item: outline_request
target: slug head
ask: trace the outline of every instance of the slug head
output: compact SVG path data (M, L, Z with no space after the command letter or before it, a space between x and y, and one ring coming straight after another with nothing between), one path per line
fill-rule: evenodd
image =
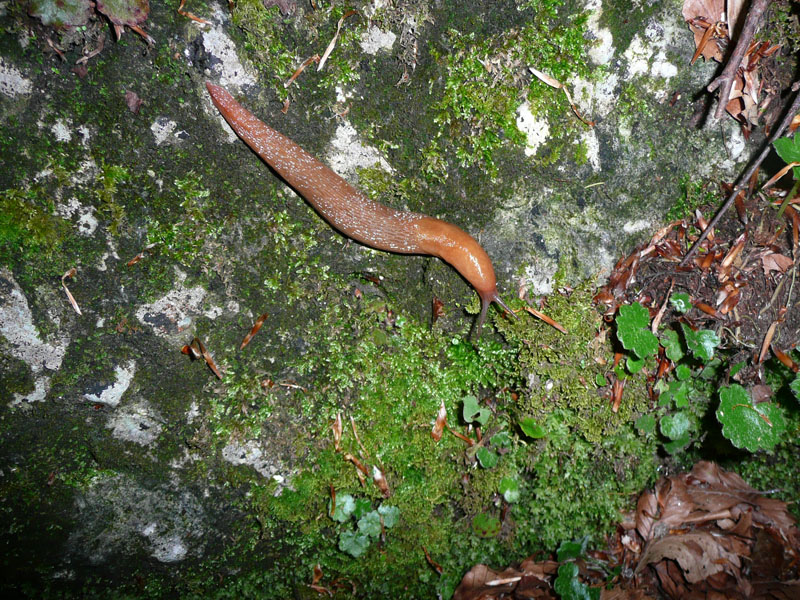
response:
M485 321L489 307L492 302L495 302L504 309L516 320L517 318L516 314L506 305L500 297L495 288L489 292L485 293L478 291L481 301L481 311L477 323L477 339L479 339L482 331L482 326Z

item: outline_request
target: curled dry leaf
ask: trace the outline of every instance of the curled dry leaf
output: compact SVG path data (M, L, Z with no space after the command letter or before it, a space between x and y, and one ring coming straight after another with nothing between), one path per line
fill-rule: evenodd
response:
M203 24L210 24L210 22L206 20L200 18L196 16L192 13L184 10L184 6L187 0L181 0L179 7L177 11L179 14L196 22Z
M432 559L429 553L426 548L422 546L423 551L425 555L426 559L429 564L434 570L438 575L442 575L444 571L442 567Z
M525 310L534 316L538 318L546 323L550 325L562 333L568 333L566 329L560 324L549 317L543 313L529 306L524 306Z
M320 61L320 57L317 53L304 61L296 70L284 84L284 88L288 88L311 63ZM288 99L285 105L286 110L288 110ZM287 112L283 110L284 114Z
M388 498L392 495L387 481L382 470L378 466L374 465L372 466L373 472L372 474L374 482L381 492L383 497Z
M443 435L443 430L446 425L447 411L443 400L442 400L434 425L431 432L431 436L435 442L439 442Z
M143 102L141 98L134 92L130 90L125 92L125 98L126 104L130 112L137 115L139 111Z
M244 349L250 342L253 337L260 329L265 321L269 317L268 313L264 313L258 317L258 318L248 334L244 338L240 346L240 350Z
M532 74L546 84L556 89L561 89L564 93L573 112L583 123L590 127L594 127L595 123L586 119L581 115L572 99L566 86L551 76L533 67L528 67Z
M74 267L64 273L61 279L63 288L71 305L78 315L83 315L75 299L66 285L65 280L67 278L74 278L78 270Z
M344 459L350 462L365 476L369 474L367 467L356 457L349 453L344 454Z
M340 446L343 430L342 421L341 417L341 413L337 413L337 415L332 424L332 429L334 440L334 447L337 452L341 451L341 444Z
M348 17L358 14L358 10L351 9L343 14L341 18L339 19L336 32L327 47L318 63L317 71L321 71L334 48L341 31L341 28L344 22Z
M768 276L772 272L784 273L795 263L790 257L771 251L769 251L761 256L762 265L765 275Z
M438 319L444 315L443 307L444 305L443 301L437 297L434 296L432 303L432 325L435 324Z
M688 582L694 584L730 567L740 568L741 564L738 555L726 551L710 532L698 532L675 535L668 535L659 539L648 545L640 560L635 573L639 573L646 565L658 562L665 558L673 559L680 565Z
M218 379L222 380L222 374L211 356L200 339L195 337L189 345L183 346L181 351L185 354L189 355L193 360L198 359L202 357L208 366Z

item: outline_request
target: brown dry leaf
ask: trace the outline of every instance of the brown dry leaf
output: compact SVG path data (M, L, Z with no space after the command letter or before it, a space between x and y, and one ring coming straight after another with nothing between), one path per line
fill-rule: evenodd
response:
M334 447L337 452L341 451L341 444L340 446L343 431L343 427L341 417L341 413L337 413L336 419L332 422L332 429L334 440Z
M723 53L717 40L718 36L714 35L711 40L703 45L703 38L708 28L712 27L721 20L725 7L725 0L685 0L682 11L683 16L694 36L696 48L702 48L702 54L706 60L712 59L722 63ZM702 21L707 27L699 26Z
M73 308L77 313L79 315L83 315L75 299L66 285L65 280L68 278L74 278L78 270L74 267L69 270L63 274L61 279L63 288Z
M658 510L658 503L655 494L649 491L645 491L640 497L637 503L636 512L635 528L643 540L648 541L652 536L652 531L654 523Z
M446 424L447 412L443 399L442 401L434 424L431 432L431 436L435 442L439 442L442 437L444 428Z
M249 343L255 334L259 331L262 326L264 322L268 317L268 313L264 313L260 315L251 329L242 341L240 346L240 350L244 349Z
M388 498L392 495L387 481L382 470L378 466L374 465L372 466L373 471L372 475L373 477L373 481L379 489L381 493L384 498Z
M606 589L601 590L600 600L655 600L655 597L650 596L640 589L632 589L614 588L610 590Z
M784 273L795 263L791 258L784 255L773 252L769 252L761 256L762 266L767 277L772 271L776 271L780 273Z
M499 573L482 564L478 564L473 567L464 577L452 596L452 600L488 600L494 598L500 598L514 590L514 581L503 585L488 585L492 582L512 578L521 578L522 573L511 568Z
M317 71L321 71L334 48L341 31L342 26L345 20L349 17L359 13L357 10L351 9L343 14L339 20L337 25L337 29L332 39L329 43L321 58L318 63Z
M711 533L705 532L697 532L679 535L668 535L649 544L644 552L636 569L636 573L640 572L647 564L659 562L665 558L675 560L683 570L687 581L692 584L701 581L716 573L727 570L732 566L738 569L741 565L738 555L727 552Z

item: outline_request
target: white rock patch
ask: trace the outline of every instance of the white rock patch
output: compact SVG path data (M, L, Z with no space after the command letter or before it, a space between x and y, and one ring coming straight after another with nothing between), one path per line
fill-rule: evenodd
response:
M356 168L368 168L377 165L385 171L392 172L392 168L379 152L373 148L363 145L358 138L357 130L350 124L346 122L338 127L331 143L334 150L328 155L328 164L338 174L356 176Z
M397 38L396 34L390 31L385 32L373 25L369 29L361 40L360 44L363 51L368 54L373 55L377 54L381 50L391 50Z
M527 140L525 151L526 156L531 156L535 155L541 145L546 142L549 136L550 130L549 124L546 120L535 117L530 111L530 105L526 102L521 105L517 112L516 124L520 131L526 134Z
M14 98L21 95L27 95L31 94L33 87L32 82L23 76L21 72L11 65L6 63L4 58L0 55L0 93L11 98Z
M0 333L9 344L11 355L27 364L35 376L35 390L27 396L16 394L12 405L28 402L44 400L50 385L50 377L43 372L59 370L67 349L68 341L65 337L52 343L43 341L33 321L33 316L26 297L9 270L2 268L0 272Z
M103 404L113 408L118 406L124 393L128 389L136 371L136 364L132 359L124 365L117 365L115 368L115 382L97 393L85 393L83 397L89 402Z

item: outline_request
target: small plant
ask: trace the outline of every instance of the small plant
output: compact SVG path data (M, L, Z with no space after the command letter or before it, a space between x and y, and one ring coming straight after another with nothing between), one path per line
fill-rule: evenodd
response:
M723 426L723 435L730 440L733 445L739 448L744 448L753 452L762 449L771 449L780 441L783 434L786 430L786 423L781 408L776 404L769 402L754 403L746 389L740 385L735 384L724 388L720 392L720 404L716 413L718 419Z
M643 415L636 421L636 428L646 434L660 433L664 438L664 449L673 454L683 450L697 437L703 411L691 400L711 397L715 391L710 382L716 378L720 366L725 363L716 356L721 341L716 332L706 329L695 330L681 322L679 330L665 329L656 336L651 330L649 310L637 302L621 308L616 319L617 336L624 349L629 351L624 368L617 366L616 375L621 379L635 375L648 364L654 365L660 349L663 353L661 361L670 361L674 366L669 375L658 380L652 388L658 395L657 411ZM722 427L722 433L734 446L752 451L772 448L780 441L787 428L781 407L771 402L754 403L746 389L740 385L735 384L721 389L719 393L720 403L715 415ZM675 313L684 314L693 309L688 293L675 293L668 300ZM742 365L734 365L728 375L733 376ZM796 388L800 390L800 383L792 383Z
M337 497L333 511L330 515L332 519L344 525L354 521L355 525L340 532L338 548L356 558L364 554L372 542L380 538L385 529L391 529L399 520L399 511L397 507L384 504L379 505L377 509L373 511L371 501L366 498L355 498L348 493Z

